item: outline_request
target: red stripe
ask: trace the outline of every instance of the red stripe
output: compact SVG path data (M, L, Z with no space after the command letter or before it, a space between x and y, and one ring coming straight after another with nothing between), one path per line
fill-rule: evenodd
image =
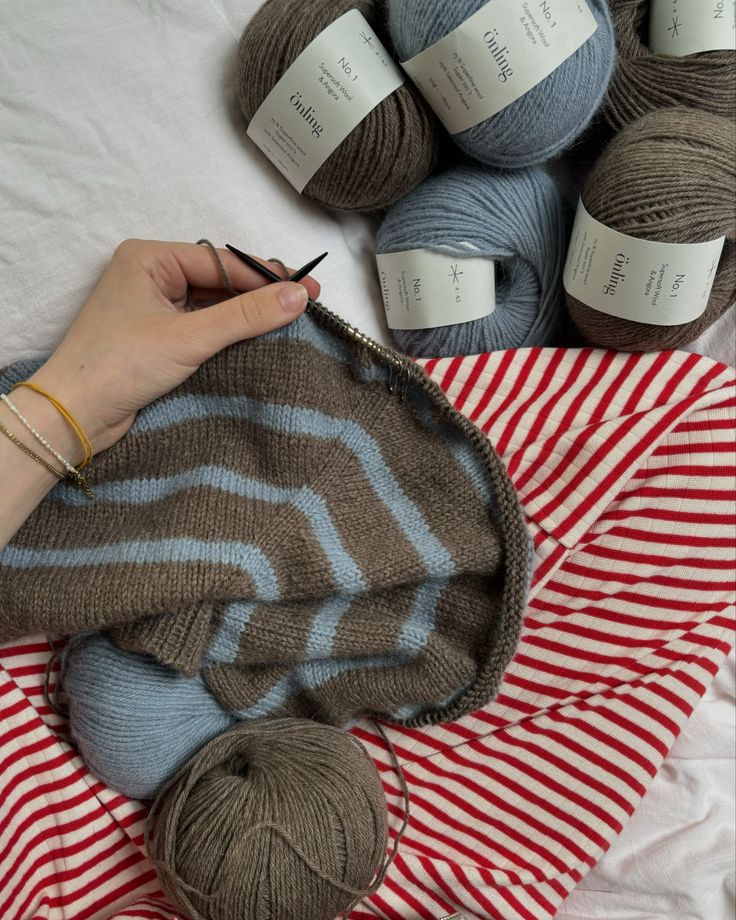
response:
M728 537L719 537L715 535L679 534L671 532L664 534L651 530L645 530L633 527L615 526L606 530L606 537L619 537L624 539L628 542L634 542L638 541L660 545L664 542L669 546L701 547L733 549L733 539ZM733 521L736 525L736 514Z
M0 661L10 657L31 655L41 653L47 653L51 650L48 642L24 642L17 645L9 645L0 647Z
M580 784L588 787L612 802L619 808L629 814L633 813L633 807L629 801L622 796L618 792L595 777L584 772L577 767L536 743L524 740L507 729L503 729L495 734L494 738L532 754L540 760L545 761L556 768L559 772L573 778ZM615 821L598 806L591 802L586 802L585 797L581 796L581 806L592 813L605 823L611 823L612 828L620 823ZM563 797L574 795L568 788L562 793Z
M599 806L584 796L565 786L550 775L538 770L529 763L524 763L512 754L497 747L492 749L484 740L477 739L468 745L471 750L486 754L489 760L499 760L521 773L532 778L539 784L591 814L618 832L622 829L621 824ZM494 770L485 770L476 764L475 768L525 799L538 808L548 813L590 840L596 846L601 846L603 842L601 835L590 827L587 822L567 814L552 802L526 789L517 781ZM507 730L501 730L493 738L507 739Z
M565 823L588 835L589 829L571 816L567 816L559 809L482 762L476 762L460 753L457 748L445 750L443 758L464 768L460 773L448 771L440 766L438 760L432 763L433 775L453 781L472 792L476 798L482 798L499 810L499 816L494 817L493 824L519 843L515 830L499 820L501 814L512 816L522 824L562 846L581 860L587 860L588 856L569 836L546 825L531 812L525 814L521 809L502 799L469 777L476 772L507 788L540 810L545 811ZM459 796L447 788L427 780L414 777L411 781L437 793L471 815L476 809L471 810ZM536 840L525 837L523 844L561 870L565 867L556 863L556 857ZM463 746L487 754L487 749L478 739ZM401 755L413 760L411 753ZM500 752L495 751L493 757L500 757Z
M723 452L732 457L736 444L732 441L705 441L700 444L690 441L681 444L668 442L656 448L652 453L651 457L671 457L684 455L688 456L703 453L714 456Z
M632 517L672 522L682 525L689 524L719 526L734 526L734 514L716 514L712 510L700 511L683 511L678 507L673 509L650 507L641 507L634 509L612 509L606 512L606 520L624 520Z
M446 903L450 905L449 909L452 913L456 910L457 902L457 895L455 891L451 889L444 877L440 874L436 865L432 864L423 864L423 867L434 883L437 890L443 893L449 899ZM492 917L488 920L498 920L498 917ZM464 907L461 903L460 908Z
M482 890L476 886L471 886L461 866L454 863L449 867L456 879L461 885L486 912L489 917L497 917L503 920L503 915L483 894ZM525 920L540 920L530 914L513 895L504 886L499 886L494 890Z
M566 548L562 545L558 545L554 551L541 564L536 567L532 584L537 585L543 583L545 579L557 566L566 555Z
M424 366L425 373L429 376L432 376L433 372L439 363L441 359L439 358L433 358L428 360Z
M640 486L623 492L619 498L624 499L635 497L642 498L659 498L668 499L675 503L684 499L698 501L704 500L708 502L720 501L725 502L733 502L734 490L719 490L712 488L696 488Z
M0 801L9 803L11 794L29 779L36 779L37 784L20 795L12 804L11 808L0 823L0 835L4 834L11 820L36 799L43 801L49 796L62 791L78 782L84 774L80 769L65 776L58 777L52 782L40 783L40 768L35 763L16 775L10 774L9 783L1 790ZM50 773L67 762L67 754L63 753L44 765L44 769Z
M0 762L0 775L8 773L12 776L12 772L11 768L17 763L26 759L37 753L47 750L55 746L57 742L51 735L47 735L38 741L11 748L12 753ZM31 729L25 732L19 731L13 731L16 740L23 737L24 734L33 734L34 727L31 722L25 725Z
M634 591L611 591L610 600L632 603L639 603L646 610L662 610L674 615L669 619L654 619L654 617L638 616L609 607L599 607L594 604L584 604L577 608L563 604L553 604L549 598L537 598L529 602L529 607L542 613L551 613L560 618L584 616L594 617L605 623L612 623L623 626L632 626L636 629L656 629L691 628L698 625L700 619L682 620L674 617L675 612L693 614L714 612L727 609L728 605L725 601L721 604L689 604L669 598L652 598ZM600 597L601 591L581 591L579 600L587 600L589 595L598 595L598 600L609 600L607 596ZM549 582L545 586L545 591L562 595L558 581L553 589ZM575 597L575 593L563 596Z
M469 416L473 422L477 422L496 394L498 389L514 359L514 352L510 350L503 352L501 360L497 369L490 381L485 391L478 401L476 406Z
M508 468L509 474L513 479L527 448L538 443L542 431L554 407L559 404L564 395L577 383L591 354L591 349L583 349L578 354L573 365L567 374L561 378L560 384L550 395L548 400L532 417L531 424L523 441L517 448L510 461ZM577 414L577 407L574 403L568 409L568 413ZM582 390L575 399L582 401L585 395ZM562 423L556 427L559 432ZM560 350L560 354L565 353Z
M628 572L614 572L598 570L568 560L563 566L566 572L596 581L615 582L630 585L637 585L644 581L650 585L657 585L685 591L689 590L703 592L722 591L726 592L732 590L732 582L718 582L709 580L653 575L648 576L632 574Z
M567 735L549 728L540 726L530 720L520 724L520 728L528 732L547 738L568 749L577 756L588 761L598 770L606 772L615 777L629 787L637 796L643 796L646 790L644 786L628 773L609 758L604 757L597 753L594 747L586 747L579 743L574 741ZM629 801L622 797L622 801L628 802L628 807L634 808Z
M412 801L435 819L437 825L429 825L419 819L415 810L411 819L411 833L404 836L404 843L420 852L425 852L435 859L442 859L445 851L450 850L461 854L475 866L492 870L496 869L487 855L462 843L458 835L474 838L486 851L495 851L509 864L533 875L539 882L544 879L543 871L521 855L527 850L535 853L559 871L564 870L565 866L549 849L501 819L506 810L500 808L491 822L487 813L473 804L479 798L493 799L497 807L500 799L488 794L475 782L462 780L462 785L472 789L476 794L466 799L427 779L412 776ZM417 786L439 795L444 800L469 817L478 825L491 826L523 846L521 851L510 850L503 842L488 837L474 826L455 818L446 806L443 810L417 791ZM428 839L438 840L445 848L437 852L432 851L427 844ZM389 794L395 797L401 794L399 789L388 784L384 778L384 784ZM454 774L437 767L436 775L455 778ZM443 825L457 832L457 836L450 836L440 830ZM422 834L422 839L418 840L413 836L418 829ZM394 806L391 810L399 816L402 812ZM514 871L505 866L503 872L510 873ZM529 824L525 819L520 824Z
M583 719L577 718L570 712L561 712L554 709L544 714L551 720L557 723L574 726L582 733L587 735L598 745L603 749L610 748L622 757L624 762L633 762L653 778L656 771L654 764L639 751L612 734L607 730L603 730L587 722ZM591 711L596 712L592 707L588 707Z
M607 351L596 368L587 387L582 390L568 408L554 433L544 442L542 451L538 457L516 481L517 489L522 490L532 478L537 475L540 469L555 452L560 440L568 434L574 422L578 417L583 405L598 385L607 372L615 357L615 353Z
M640 405L645 395L658 375L670 360L670 355L663 351L656 356L630 394L622 410L622 415L630 415L639 411ZM684 368L680 368L678 372L674 375L674 379L678 377L683 378L686 376ZM666 405L666 400L662 398L662 403Z
M556 349L551 360L543 369L536 387L525 401L518 406L506 424L501 434L496 440L496 450L501 455L505 454L510 442L522 419L528 412L529 408L533 405L547 392L564 355L564 350Z
M440 383L441 388L446 391L449 390L463 362L463 357L456 357L451 360L443 377Z
M641 551L634 552L620 548L607 547L600 544L592 544L582 548L581 553L585 555L625 563L633 563L637 565L649 565L664 568L689 566L694 568L715 570L719 571L725 569L734 571L734 559L720 559L703 556L665 556L663 552L655 554L648 554ZM666 544L662 549L666 549Z
M592 425L606 418L609 409L614 398L627 391L624 382L633 377L634 372L642 360L642 356L633 353L626 356L617 375L609 384L601 397L597 399L593 407L588 424ZM614 353L613 356L621 358Z
M386 887L399 897L402 902L408 906L423 920L434 920L435 915L430 909L428 904L419 901L407 892L406 888L401 887L389 874L386 878L384 883ZM394 912L391 910L388 914L389 917L395 917L399 920L401 920L402 915ZM430 893L428 890L425 895Z
M118 864L100 875L95 879L87 884L85 888L76 893L75 898L69 899L64 895L52 898L44 897L44 903L53 908L58 908L66 905L67 900L76 900L98 887L104 892L106 882L111 878L134 866L144 860L144 856L139 853L132 853ZM144 877L148 881L154 881L156 875L151 868ZM107 895L98 902L103 906L109 902ZM33 896L38 892L34 889ZM33 899L29 898L27 902Z
M8 674L14 679L23 678L31 676L45 676L46 666L39 664L32 664L28 665L18 665L6 668ZM57 673L60 669L57 664L51 669L53 673Z
M466 381L456 399L454 404L457 411L462 411L468 398L470 397L481 375L487 364L490 357L490 353L485 353L480 355L474 363Z
M588 701L578 700L571 704L574 708L584 711L596 712L600 717L644 742L659 754L661 758L667 757L668 747L656 735L615 711L602 705L594 705ZM616 701L622 701L617 696Z
M685 420L679 423L674 432L684 434L688 433L705 432L711 434L716 431L726 430L733 431L736 427L736 418L730 417L720 419L716 418L697 419L691 420Z
M696 355L689 354L679 370L673 374L669 380L664 382L659 395L659 401L663 404L668 403L685 378L691 374L700 362ZM701 376L696 386L697 393L702 393L708 388L710 381L709 375Z
M483 430L487 432L491 430L497 419L501 417L516 400L526 384L535 366L541 355L541 350L535 348L530 350L523 363L519 369L505 398L501 401L496 409L489 417L483 425Z
M46 799L46 804L39 803L38 808L19 823L7 842L7 851L16 854L15 861L3 872L8 880L13 877L31 854L48 840L80 830L105 814L100 808L93 805L86 791L69 799L52 802ZM74 809L87 803L90 807L87 812L66 821L59 820L55 816L59 814L74 814ZM18 850L20 838L38 824L41 828L28 840ZM0 917L4 916L7 909L7 902L0 911ZM42 818L50 819L45 825L40 822ZM11 899L17 895L17 890Z
M601 468L606 457L610 454L612 445L609 441L598 449L573 476L568 479L556 495L554 502L550 501L538 512L538 518L548 517L560 503L565 503L575 491L579 489L588 478L597 484L590 490L586 490L586 500L582 502L570 516L570 521L555 528L553 534L559 538L569 531L573 523L578 521L589 508L596 505L601 498L631 465L631 457L627 456L618 461L610 471L596 482L597 477L593 476L594 471ZM676 405L644 433L638 438L638 451L641 456L672 424L675 419L684 413L684 409L695 403L696 397L692 398ZM637 416L632 416L621 423L618 435L619 440L624 439L640 420ZM549 485L549 477L545 482Z
M729 478L736 476L736 471L733 466L721 464L670 464L662 466L648 466L635 472L632 477L633 480L645 480L660 477L683 477L692 478L699 477L707 479L724 477Z
M5 916L9 905L26 890L27 883L40 869L54 863L58 860L61 865L66 865L69 860L73 863L73 867L65 870L58 870L53 864L49 875L39 880L33 890L34 895L44 888L47 879L53 879L53 883L58 885L65 881L74 879L96 864L113 855L129 844L125 838L119 838L108 845L107 850L100 852L95 846L116 831L114 825L108 825L76 842L64 841L64 845L47 850L32 863L28 864L25 872L8 898L2 915ZM94 847L94 853L84 862L79 862L75 857L88 851ZM68 904L75 899L67 891L63 897L63 903Z
M649 618L645 615L639 616L624 613L617 609L604 608L596 605L584 604L577 608L552 603L549 598L535 599L530 602L529 607L544 614L551 614L560 619L584 616L597 619L607 626L615 625L646 629L670 631L674 629L691 628L695 627L699 621L695 619L685 621L676 616L675 611L682 612L685 605L681 604L673 610L670 609L666 599L660 599L658 605L652 604L651 609L663 608L674 614L672 619L661 619ZM530 614L524 624L529 628L533 627L534 621ZM612 594L610 601L622 600L621 594ZM699 605L703 610L709 612L713 609L713 605ZM547 625L549 621L537 621L540 628ZM722 608L728 605L715 605ZM580 601L586 598L581 595ZM549 591L549 584L545 587Z

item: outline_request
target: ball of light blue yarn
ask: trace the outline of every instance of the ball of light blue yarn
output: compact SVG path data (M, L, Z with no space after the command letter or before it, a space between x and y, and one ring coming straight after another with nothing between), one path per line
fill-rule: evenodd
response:
M479 320L428 329L391 331L400 349L409 355L438 357L464 355L514 348L554 344L563 318L561 280L566 253L569 212L560 189L548 174L539 168L509 172L495 172L474 163L452 168L429 179L389 210L377 235L377 252L381 254L417 249L427 249L455 256L485 256L496 261L496 305L494 313ZM448 322L452 323L453 305L448 304Z
M221 708L199 677L188 678L148 657L121 650L102 634L90 634L72 644L64 658L63 684L68 705L71 731L81 755L92 772L110 787L132 798L152 799L164 784L207 742L233 725L235 720Z
M480 124L452 136L457 145L468 155L486 164L506 168L520 168L540 163L558 156L582 134L603 101L615 62L615 33L606 0L587 0L598 27L595 33L555 71L517 100ZM486 4L485 0L388 0L388 30L401 61L410 59L455 29Z

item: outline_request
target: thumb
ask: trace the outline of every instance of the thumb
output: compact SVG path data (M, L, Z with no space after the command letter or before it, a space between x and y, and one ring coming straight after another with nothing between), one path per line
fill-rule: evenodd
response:
M308 299L307 289L301 284L286 282L264 286L215 305L182 316L189 323L190 331L199 338L209 357L226 347L239 341L255 337L286 325L303 313Z

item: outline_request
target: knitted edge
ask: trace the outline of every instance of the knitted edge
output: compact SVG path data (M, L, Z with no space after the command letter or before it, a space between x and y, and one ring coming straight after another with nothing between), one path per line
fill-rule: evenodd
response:
M368 717L411 727L418 727L452 721L482 708L495 698L506 669L516 651L520 637L532 570L531 544L522 509L516 491L506 470L488 439L469 419L453 407L443 390L413 361L395 350L381 345L348 323L319 302L309 300L307 312L322 328L353 345L365 348L393 374L402 373L428 396L448 421L461 431L476 449L490 475L500 510L500 527L504 540L503 560L505 575L501 601L501 613L492 626L492 632L501 640L494 643L476 678L463 693L443 710L429 711L407 719L388 719L385 713L365 712Z

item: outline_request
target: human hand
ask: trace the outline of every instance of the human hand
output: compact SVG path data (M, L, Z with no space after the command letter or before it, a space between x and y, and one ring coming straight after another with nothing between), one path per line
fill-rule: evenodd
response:
M320 285L308 277L301 283L270 284L226 250L217 251L235 289L246 292L232 299L226 294L214 254L209 248L194 244L127 240L117 248L110 264L56 351L31 379L56 397L80 423L97 453L117 442L130 428L138 411L188 378L205 361L226 346L288 324L303 312L308 297L317 298ZM190 285L195 299L218 303L192 312L184 310ZM74 438L65 445L74 454L72 463L82 458ZM26 392L24 398L45 402L42 397Z

